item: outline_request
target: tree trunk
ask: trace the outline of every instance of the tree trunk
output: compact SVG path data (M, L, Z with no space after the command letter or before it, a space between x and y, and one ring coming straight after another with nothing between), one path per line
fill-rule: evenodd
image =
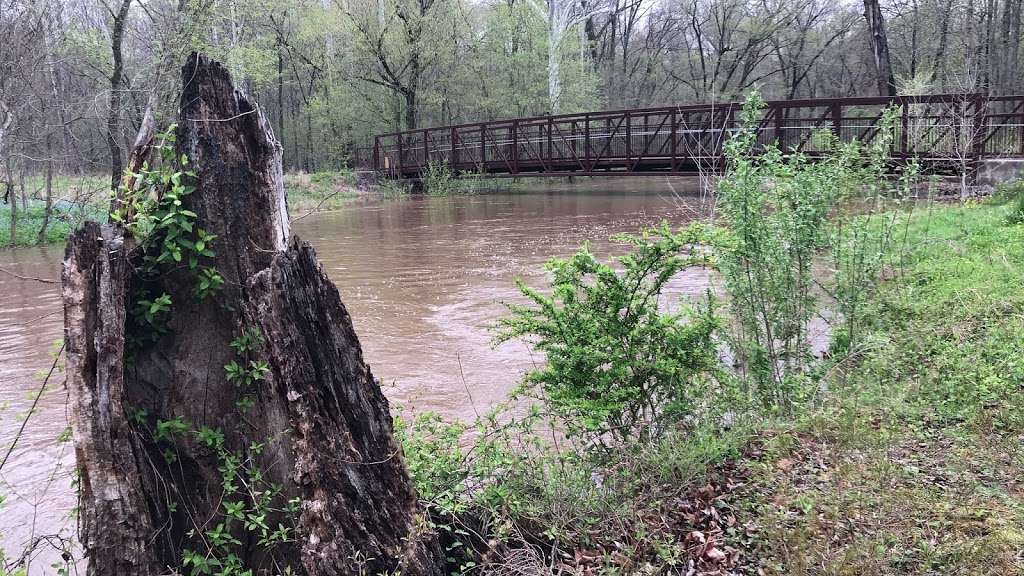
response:
M877 75L877 82L879 94L883 96L895 96L897 91L891 63L883 16L880 7L878 0L864 0L865 16L871 41Z
M109 108L107 122L107 139L108 147L111 158L111 189L116 191L121 181L123 168L122 161L122 151L119 143L120 133L120 112L122 97L123 65L122 42L131 0L122 0L118 11L113 17L111 37L111 46L113 66L110 78L110 85Z
M405 124L406 130L411 130L417 128L417 92L415 87L411 87L404 91L404 102Z
M547 59L548 93L550 114L556 115L560 113L561 107L561 95L562 89L560 68L561 58L560 46L564 30L561 25L560 14L558 10L558 2L554 0L548 0L548 50Z
M933 60L933 64L931 76L932 81L939 81L944 91L947 85L946 72L946 52L948 44L950 16L950 10L944 10L941 15L938 45Z
M263 114L233 87L226 69L195 54L184 68L176 155L187 155L196 190L182 199L182 207L195 213L196 227L216 236L214 257L203 257L203 265L216 270L225 283L215 297L197 298L195 271L167 264L150 278L136 275L144 256L119 226L88 224L69 241L64 273L65 324L73 425L81 482L82 539L91 575L161 574L170 566L184 573L201 561L238 562L256 574L281 574L288 568L309 575L374 574L441 575L444 557L433 534L424 528L413 489L394 442L388 404L362 357L360 345L338 291L323 272L310 245L289 237L280 149ZM136 310L161 293L173 303L162 333L141 344ZM245 384L227 380L226 365L265 366L262 375ZM231 519L229 506L243 506L243 518L264 514L256 524ZM268 540L262 526L284 530L282 538ZM239 345L241 335L252 336L247 346Z
M5 184L6 188L6 198L10 207L10 231L9 243L12 247L16 245L17 241L16 235L17 231L18 209L18 196L16 187L14 182L13 167L13 163L10 155L8 154L6 160L6 180Z
M53 154L54 153L50 134L48 133L45 138L47 157L46 161L45 184L45 195L44 199L45 203L42 223L37 234L37 244L43 244L52 213L53 204L52 200L53 170L54 165Z

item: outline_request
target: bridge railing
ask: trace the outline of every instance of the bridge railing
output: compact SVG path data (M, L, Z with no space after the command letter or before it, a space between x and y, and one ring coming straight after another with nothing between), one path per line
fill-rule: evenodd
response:
M419 129L376 136L370 163L375 170L400 177L417 177L431 165L442 165L455 172L521 175L680 173L720 169L723 165L722 145L739 127L740 103L621 110L524 118ZM767 102L757 126L759 143L766 145L775 141L784 149L814 154L823 150L824 141L816 135L828 130L842 141L870 141L877 135L884 110L892 106L898 110L891 156L897 161L916 156L929 168L965 166L987 156L1024 156L1024 96L987 97L982 94L943 94L939 95L822 99Z

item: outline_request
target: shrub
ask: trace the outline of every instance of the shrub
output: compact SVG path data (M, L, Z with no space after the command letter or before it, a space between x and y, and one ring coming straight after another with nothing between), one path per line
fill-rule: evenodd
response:
M854 345L859 306L869 293L892 248L896 220L883 200L908 188L917 170L912 162L895 187L886 179L888 153L892 142L893 110L884 112L878 133L867 147L857 142L842 144L829 132L818 132L813 138L826 151L814 160L799 152L784 154L774 144L758 149L757 130L764 104L757 93L750 94L741 114L744 128L726 143L727 171L718 186L720 208L728 228L728 240L720 252L722 269L735 323L731 343L745 377L765 407L787 408L813 390L813 359L809 330L810 320L820 312L821 288L828 288L843 324L839 336L846 346ZM829 218L843 201L854 200L862 204L862 213L848 217L842 213L830 224ZM833 270L821 281L816 276L816 265L827 248L831 248Z
M741 112L745 128L728 141L725 147L729 170L718 186L720 208L728 227L730 240L721 251L721 266L735 321L733 348L765 406L789 403L804 373L809 359L808 323L815 311L813 265L815 256L824 245L827 216L846 177L848 156L827 156L822 162L812 163L802 155L784 156L776 146L769 146L762 152L755 154L757 139L756 127L764 104L759 95L752 93ZM818 136L827 148L835 145L824 136Z
M623 235L613 238L631 245L632 252L616 260L616 265L599 262L586 246L568 259L551 259L545 267L552 275L550 296L518 282L519 289L531 301L525 305L507 304L510 315L500 320L496 342L518 338L527 340L548 359L545 365L526 374L521 393L536 395L563 423L567 433L601 445L608 440L650 439L695 413L719 369L714 336L719 324L710 295L705 304L665 313L659 306L667 282L684 268L712 264L706 245L710 237L709 229L694 224L675 233L666 224L637 236Z
M459 180L446 164L440 163L430 162L427 166L421 177L424 191L430 195L443 196L451 195L459 192L461 188Z

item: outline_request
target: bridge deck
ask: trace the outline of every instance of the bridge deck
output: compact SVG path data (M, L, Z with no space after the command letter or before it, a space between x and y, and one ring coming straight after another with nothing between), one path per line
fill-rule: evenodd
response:
M723 166L722 145L737 129L741 103L635 109L525 118L419 129L377 136L364 163L377 172L400 178L418 178L431 165L444 165L456 173L525 176L683 174L718 170ZM955 171L974 166L979 159L998 157L1024 157L1024 96L989 97L982 94L943 94L939 95L824 99L767 102L757 129L760 144L778 143L784 150L798 150L811 155L824 150L818 134L827 129L843 141L871 141L878 132L878 124L886 107L897 107L896 138L890 155L897 162L916 157L928 171Z

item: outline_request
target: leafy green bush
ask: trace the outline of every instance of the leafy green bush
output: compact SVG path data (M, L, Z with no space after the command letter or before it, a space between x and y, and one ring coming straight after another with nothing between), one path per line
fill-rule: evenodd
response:
M686 306L675 312L664 312L659 306L667 282L685 268L713 263L706 246L712 236L708 228L694 224L675 233L666 224L637 236L623 235L613 238L631 245L632 252L608 264L599 262L586 246L568 259L552 259L545 267L553 275L551 296L517 282L522 293L531 301L528 305L506 304L511 314L500 320L496 340L525 339L546 356L547 363L526 375L522 393L535 394L563 423L567 433L601 445L610 439L622 441L657 437L671 425L688 418L708 395L708 389L719 370L714 334L720 325L711 298L702 306Z
M718 186L720 208L728 227L730 240L721 251L721 266L735 319L734 350L765 405L772 406L790 402L802 379L809 359L808 323L815 311L813 265L815 256L824 245L827 216L847 177L849 156L827 156L820 162L813 162L798 153L787 158L774 144L758 152L756 127L764 104L757 93L752 93L741 112L744 128L724 146L729 168ZM835 146L824 136L818 137L826 147Z

